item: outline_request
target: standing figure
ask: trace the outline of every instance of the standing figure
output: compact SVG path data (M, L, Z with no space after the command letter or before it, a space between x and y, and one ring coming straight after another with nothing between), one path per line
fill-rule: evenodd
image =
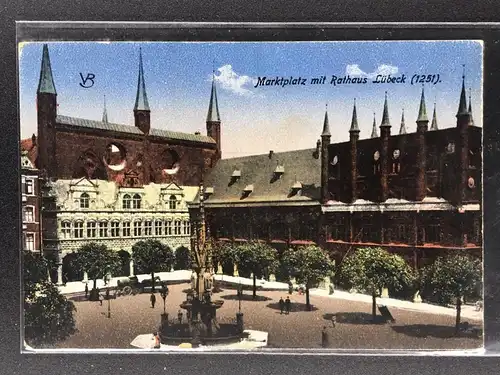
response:
M279 301L280 313L280 314L284 314L283 313L285 306L285 302L282 297L281 297Z
M151 293L150 301L151 303L151 308L154 308L156 301L156 297L154 293Z
M178 310L178 315L177 313L179 325L180 324L182 323L182 320L183 314L181 310Z
M152 335L154 335L154 347L155 349L159 349L161 347L159 334L160 333L156 332Z
M321 331L322 342L321 344L323 348L325 348L329 347L329 339L327 330L326 326L324 326L322 332Z
M291 309L291 301L288 295L285 301L285 308L286 314L289 314Z
M290 295L293 293L293 283L290 281L288 281L288 291Z
M88 290L88 284L86 281L85 286L85 296L86 300L88 297L89 288Z

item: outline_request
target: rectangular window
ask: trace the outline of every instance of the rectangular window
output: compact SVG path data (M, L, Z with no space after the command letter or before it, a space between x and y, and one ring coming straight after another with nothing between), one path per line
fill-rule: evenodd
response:
M165 223L165 235L170 236L172 235L172 222L171 220L167 220Z
M23 221L26 222L30 223L35 221L34 218L34 207L30 206L26 206L28 207L24 207L24 216Z
M111 237L119 237L119 222L113 221L115 222L111 222Z
M64 239L68 239L71 238L71 223L67 221L63 221L65 222L62 222L61 227L62 236Z
M30 179L26 179L24 185L24 194L29 195L34 195L34 180Z
M91 238L96 237L96 222L87 222L87 237Z
M152 221L145 221L144 226L144 235L147 236L151 236L152 234Z
M190 223L189 221L185 221L184 224L184 235L190 235Z
M441 240L441 229L439 224L437 224L431 225L433 224L426 226L425 235L425 242L434 243L439 243Z
M104 221L100 222L99 223L99 237L103 238L108 236L108 222Z
M31 251L35 250L35 234L33 233L26 233L25 236L25 250L27 250Z
M155 235L158 236L162 236L163 230L163 222L161 221L155 221Z
M142 236L142 222L134 222L134 236L137 237Z
M174 223L174 235L180 235L181 233L181 222L180 220L176 220Z
M84 233L83 222L75 222L74 225L74 238L81 238L85 237L83 235Z
M130 222L125 222L121 225L123 225L123 236L126 237L130 237L131 235L131 231Z

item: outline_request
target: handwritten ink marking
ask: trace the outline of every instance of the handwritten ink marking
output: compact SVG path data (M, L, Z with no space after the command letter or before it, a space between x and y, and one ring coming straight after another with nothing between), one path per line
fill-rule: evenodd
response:
M91 88L94 84L95 74L91 73L87 73L87 74L86 78L84 78L82 73L80 73L80 76L82 81L83 82L79 83L81 87L86 88ZM90 82L87 86L87 81L89 81L90 79Z

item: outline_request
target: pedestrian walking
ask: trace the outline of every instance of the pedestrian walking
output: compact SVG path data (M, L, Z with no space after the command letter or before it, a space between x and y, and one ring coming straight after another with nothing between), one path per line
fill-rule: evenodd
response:
M288 291L290 295L293 293L293 283L290 281L288 281Z
M280 314L284 314L283 313L285 306L285 302L282 297L281 297L279 301Z
M285 301L285 308L286 314L289 314L291 309L291 301L289 297L287 296L286 300Z
M156 301L156 297L154 293L151 293L150 301L151 303L151 308L154 308L155 306Z
M86 300L88 297L89 288L88 290L88 284L86 281L85 286L85 296Z
M178 315L177 313L179 325L180 324L182 323L182 320L183 314L181 310L178 310Z
M154 347L155 349L159 349L161 346L159 333L157 332L156 332L152 335L154 335Z
M324 349L325 348L329 347L329 338L326 326L324 326L322 331L321 334L321 339L322 337L321 344Z

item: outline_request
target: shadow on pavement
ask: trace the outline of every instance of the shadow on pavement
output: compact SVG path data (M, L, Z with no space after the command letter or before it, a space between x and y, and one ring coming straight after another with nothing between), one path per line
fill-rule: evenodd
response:
M292 302L290 312L312 311L315 311L319 309L317 308L313 305L310 306L310 310L309 308L308 310L305 303ZM274 303L267 304L266 307L280 311L280 307L278 301Z
M257 295L256 294L255 300L252 295L253 294L243 294L241 298L242 301L266 301L271 300L273 299L265 296ZM220 297L220 298L227 300L238 300L238 296L236 295L225 295Z
M404 334L410 336L423 338L427 337L446 338L464 338L479 339L482 334L483 329L479 326L470 326L468 330L464 331L463 330L456 334L455 333L455 326L447 326L427 324L414 324L416 325L394 326L391 327L395 332Z
M380 315L376 315L375 320L373 320L372 314L361 312L341 312L337 313L328 313L323 315L324 320L332 321L332 318L335 317L335 324L356 324L360 325L367 324L384 324L387 322L385 318Z

